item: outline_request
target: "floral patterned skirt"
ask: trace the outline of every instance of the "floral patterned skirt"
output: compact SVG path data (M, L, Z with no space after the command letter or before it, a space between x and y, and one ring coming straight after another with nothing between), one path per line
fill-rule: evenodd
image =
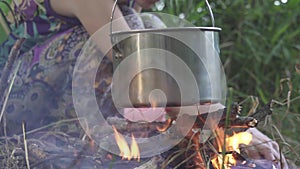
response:
M8 135L21 133L21 126L23 121L26 122L27 130L29 130L63 119L76 117L73 106L72 99L72 75L75 63L83 46L87 40L89 36L82 26L77 26L53 37L45 42L35 46L30 52L25 53L21 58L21 64L18 69L16 78L6 106L5 116L4 117L7 125L6 128ZM110 84L112 73L112 64L108 59L104 59L99 67L99 71L101 71L101 77L96 78L99 80L95 89L98 95L106 97L99 97L99 102L104 103L106 108L111 110L112 113L114 110L113 104L109 103L109 97L111 97L109 93L104 94L107 90Z

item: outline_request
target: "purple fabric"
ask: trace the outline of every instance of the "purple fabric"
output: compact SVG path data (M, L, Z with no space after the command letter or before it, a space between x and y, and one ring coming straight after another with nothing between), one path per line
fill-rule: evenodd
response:
M35 46L33 49L33 58L31 63L30 68L34 67L32 66L39 63L41 54L49 44L51 44L55 39L56 41L57 37L64 36L64 35L69 33L73 31L73 29L69 29L69 30L59 33L53 36L48 40L46 41L48 42L40 45Z
M15 17L18 18L18 23L12 23L11 28L12 28L11 32L6 41L1 44L0 59L1 61L0 65L0 69L4 68L2 67L3 63L6 60L13 45L18 38L27 38L23 45L20 51L20 55L28 51L35 45L39 43L44 41L49 38L58 33L63 32L81 24L79 20L75 18L67 17L62 16L53 11L50 4L50 0L40 0L36 2L35 0L20 0L19 3L15 3L13 9L14 9Z
M32 0L28 1L24 0L22 2L17 8L17 11L21 13L23 18L26 20L29 20L34 17L34 15L37 9L37 7L36 3ZM21 6L25 6L27 8L23 9L18 8L19 7Z

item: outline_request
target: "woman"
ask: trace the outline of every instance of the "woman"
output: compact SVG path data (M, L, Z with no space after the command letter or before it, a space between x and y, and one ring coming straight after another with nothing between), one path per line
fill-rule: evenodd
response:
M26 38L21 50L20 58L22 62L17 74L16 80L6 108L7 132L9 135L21 133L21 122L26 121L28 130L39 127L63 118L75 116L73 109L71 93L71 77L74 64L80 50L88 38L100 28L110 22L111 12L114 2L111 0L90 0L86 1L82 0L14 0L13 8L15 12L15 17L19 19L16 23L12 17L8 17L13 29L7 41L1 45L0 56L3 62L1 66L2 68L10 50L17 38ZM132 14L151 7L157 0L136 0L136 2L124 0L119 0L119 4L114 14L114 18L121 18L121 22L116 26L117 30L140 29L145 27L140 18L128 18L124 19L122 15ZM112 112L115 111L109 95L106 90L110 84L108 79L112 77L112 66L110 60L105 59L100 66L100 71L104 72L99 78L100 80L96 89L104 105L100 105ZM102 39L103 49L108 47L104 45L110 45L110 40L107 35L107 39ZM162 23L157 20L156 23L159 27L165 27ZM268 148L278 152L277 147L273 148L271 144ZM270 159L269 154L265 157ZM278 154L274 153L277 159ZM106 98L101 97L106 94ZM129 5L135 9L129 8Z
M21 122L25 121L29 130L69 116L74 117L72 102L71 91L71 79L73 67L83 45L90 36L99 29L110 22L111 12L113 7L114 1L110 0L94 0L90 1L76 0L27 0L19 1L15 0L13 4L14 13L14 17L19 19L16 23L9 15L7 20L12 22L12 30L8 39L1 45L0 56L2 60L1 70L16 39L26 38L21 48L20 58L22 61L11 93L6 108L7 130L8 134L20 133L21 129ZM117 8L115 11L114 18L122 18L120 24L114 26L121 30L136 29L143 29L144 25L141 19L135 15L131 15L141 11L142 8L149 8L158 0L138 0L134 3L120 0ZM96 89L100 99L109 84L107 78L112 77L112 66L109 60L105 59L100 67L100 71L105 72L98 83L100 87ZM104 36L99 45L110 45L110 41L109 36ZM110 104L105 104L105 109L113 111L114 107ZM122 15L130 15L127 22ZM109 96L102 99L109 100ZM155 24L158 25L159 21L158 19ZM129 2L133 7L129 7ZM159 26L164 26L162 22ZM106 33L109 34L109 29Z

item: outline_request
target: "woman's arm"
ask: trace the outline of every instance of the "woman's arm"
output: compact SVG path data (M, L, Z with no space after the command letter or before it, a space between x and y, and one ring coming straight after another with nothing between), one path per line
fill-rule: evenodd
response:
M50 3L54 11L61 15L71 17L77 17L91 36L94 33L100 28L109 23L114 2L113 0L87 0L89 1L81 0L50 0ZM113 26L118 30L129 30L129 28L125 20L121 19L121 21L117 23L119 24ZM115 19L120 18L123 18L122 14L118 7L117 7L115 11L114 16Z
M103 29L102 32L108 32L103 36L102 34L101 39L95 39L95 40L99 47L102 52L107 52L106 50L111 48L110 32L109 27L105 25L110 23L110 20L114 2L113 0L87 0L89 1L81 0L50 0L50 4L53 10L57 13L64 16L73 17L77 17L90 35L94 34L98 30L101 28ZM117 6L114 15L114 19L118 19L118 22L114 23L114 31L123 30L128 30L130 29L125 20L119 8ZM110 49L107 55L110 60L112 60L112 53Z

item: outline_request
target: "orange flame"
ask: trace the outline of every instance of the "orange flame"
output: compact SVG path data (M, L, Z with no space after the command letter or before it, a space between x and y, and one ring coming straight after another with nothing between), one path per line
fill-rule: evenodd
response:
M166 123L162 126L157 126L156 128L159 132L163 132L167 130L171 125L173 120L170 118L168 119L167 119Z
M131 150L131 154L132 158L137 159L137 161L140 161L140 153L139 148L134 136L132 134L132 139Z
M114 126L113 127L113 128L115 136L116 141L120 151L120 155L122 158L123 159L131 160L132 159L137 159L135 160L140 161L140 153L138 145L133 135L132 136L131 147L129 148L128 144L123 135L118 132Z
M250 133L246 132L242 132L235 134L231 136L224 135L224 130L218 129L216 130L217 138L217 148L219 152L230 152L236 151L234 152L240 153L239 145L242 144L249 145L252 139L252 135ZM237 162L236 161L231 152L229 154L225 154L225 156L219 154L211 160L214 167L214 168L219 169L221 169L223 164L225 169L230 169L231 166L235 166ZM223 148L225 146L225 151ZM225 144L224 143L225 140Z

